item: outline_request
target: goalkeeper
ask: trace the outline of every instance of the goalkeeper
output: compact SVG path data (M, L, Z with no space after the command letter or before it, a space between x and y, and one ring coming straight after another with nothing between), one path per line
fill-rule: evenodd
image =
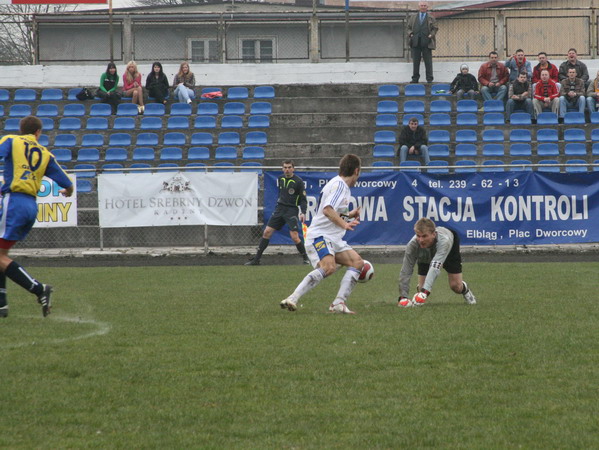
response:
M476 298L462 278L462 266L458 233L444 227L436 227L434 222L427 218L420 218L414 226L415 235L407 244L399 277L399 286L400 296L398 302L398 307L422 306L431 293L432 287L441 269L444 268L448 274L449 287L456 293L462 294L466 303L472 305L476 304ZM412 299L408 298L410 281L415 263L418 263L418 282L419 290Z

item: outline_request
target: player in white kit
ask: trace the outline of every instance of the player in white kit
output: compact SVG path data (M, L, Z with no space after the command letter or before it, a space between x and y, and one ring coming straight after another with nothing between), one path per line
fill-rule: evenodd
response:
M321 191L317 213L314 217L308 230L306 242L306 251L314 270L308 273L292 294L280 303L281 308L296 312L298 300L305 294L320 283L324 278L336 272L338 265L346 266L347 270L341 281L339 291L329 308L329 312L349 314L355 314L346 306L346 301L356 284L364 263L360 255L343 240L346 231L352 231L359 223L360 207L349 212L350 194L350 188L354 186L360 174L361 160L357 155L347 154L340 159L339 175L331 179Z

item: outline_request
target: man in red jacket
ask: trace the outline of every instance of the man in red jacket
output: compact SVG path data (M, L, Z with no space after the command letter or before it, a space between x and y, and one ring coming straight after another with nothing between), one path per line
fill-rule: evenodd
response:
M481 85L481 90L480 90L483 100L499 100L504 101L507 93L507 84L509 80L509 74L507 69L504 64L498 61L498 54L495 50L489 53L489 61L480 66L478 74L478 80Z
M549 71L546 69L541 71L541 78L539 83L537 83L534 92L533 106L536 118L544 110L551 109L552 113L559 114L559 91L555 82L550 79Z
M541 79L541 70L548 70L549 74L549 78L554 81L557 85L558 91L561 87L559 80L559 72L558 67L550 63L547 56L546 52L538 52L538 59L539 63L533 69L532 81L533 85L533 91L534 93L535 86Z

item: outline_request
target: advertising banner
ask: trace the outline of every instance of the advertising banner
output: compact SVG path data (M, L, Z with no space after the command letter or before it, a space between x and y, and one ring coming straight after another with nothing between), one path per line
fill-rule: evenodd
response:
M0 0L0 5L23 4L108 4L107 0Z
M105 228L186 225L257 225L257 191L258 185L256 173L201 173L163 172L147 174L99 174L98 179L98 202L100 226Z
M353 245L405 245L413 235L413 225L421 217L428 217L438 224L457 230L464 245L531 245L599 242L599 172L569 174L530 172L512 172L453 174L448 175L390 171L363 173L352 191L352 203L349 208L361 207L361 224L352 232L346 233L346 240ZM296 172L306 182L308 198L307 224L316 212L319 193L326 182L337 174L320 172ZM268 220L276 204L277 194L276 180L280 172L265 172L264 221ZM286 230L282 233L275 233L271 239L272 244L292 244Z

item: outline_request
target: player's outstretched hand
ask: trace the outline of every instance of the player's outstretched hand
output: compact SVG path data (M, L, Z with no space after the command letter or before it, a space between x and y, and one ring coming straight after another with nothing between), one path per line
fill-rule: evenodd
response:
M356 218L350 222L346 222L346 230L353 231L356 226L360 223L359 219Z
M72 185L68 188L62 189L59 190L59 194L60 194L66 197L69 197L73 194L74 190L74 189Z

